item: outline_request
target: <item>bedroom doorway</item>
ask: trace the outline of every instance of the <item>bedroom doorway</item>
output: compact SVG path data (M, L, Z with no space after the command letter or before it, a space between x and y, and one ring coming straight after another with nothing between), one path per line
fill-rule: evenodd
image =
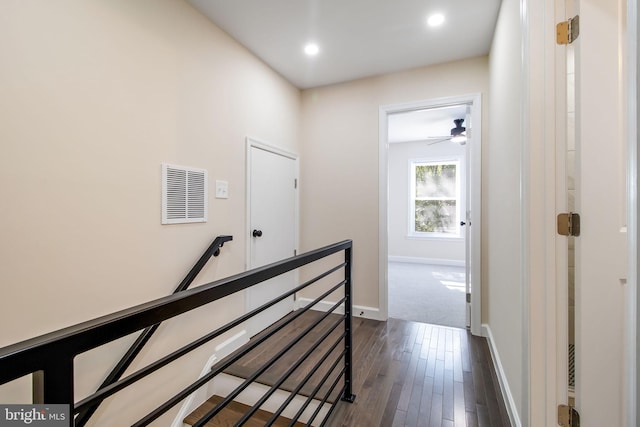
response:
M473 218L478 226L472 227L472 213L479 204L479 183L475 179L479 174L480 128L479 95L473 95L381 108L381 120L385 125L381 132L381 170L385 170L386 213L382 252L384 252L385 297L388 317L460 328L469 327L479 333L480 288L479 277L479 243L480 217Z

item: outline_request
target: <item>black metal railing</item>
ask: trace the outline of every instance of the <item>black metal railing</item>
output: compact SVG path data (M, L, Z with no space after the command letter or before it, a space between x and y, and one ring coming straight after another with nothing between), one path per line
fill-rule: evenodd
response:
M310 424L333 395L352 403L355 397L352 390L352 312L351 289L352 241L347 240L278 262L159 299L0 349L0 385L29 374L33 375L39 386L39 403L56 403L69 404L73 415L69 425L74 425L75 418L106 399L235 327L272 306L306 288L322 281L340 270L344 270L344 279L332 286L309 304L254 338L228 358L214 366L210 372L177 393L133 425L146 426L210 381L242 357L271 338L284 327L342 288L344 293L334 306L289 342L281 345L279 351L194 425L201 426L212 418L311 331L323 322L332 322L328 328L287 370L235 425L243 425L298 367L312 354L322 352L321 357L297 385L282 405L273 414L272 421L282 413L314 374L321 373L320 368L323 364L330 365L293 418L292 423L299 419L313 400L318 404L312 415L304 421ZM78 402L74 401L74 380L73 363L75 356L166 320L181 315L290 271L294 270L344 251L344 261L272 300L152 363L100 389L95 393ZM322 424L328 419L339 400L335 398L327 409ZM340 324L345 326L336 339L330 341ZM339 307L344 307L344 313L334 320Z
M97 390L100 390L105 388L119 380L162 323L157 323L144 329L120 360L107 376ZM220 250L226 242L233 240L233 237L229 235L222 235L216 237L210 245L173 292L175 294L183 291L189 288L198 275L211 258L219 256ZM75 420L75 426L79 427L83 427L88 421L98 408L101 402L97 401L93 405L89 405L78 414Z

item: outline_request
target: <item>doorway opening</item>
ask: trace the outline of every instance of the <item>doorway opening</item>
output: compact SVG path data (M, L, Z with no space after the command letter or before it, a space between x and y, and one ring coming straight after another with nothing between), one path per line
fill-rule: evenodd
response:
M480 95L467 95L393 106L381 107L380 193L381 231L381 304L389 317L460 328L470 327L474 334L480 335L480 216Z

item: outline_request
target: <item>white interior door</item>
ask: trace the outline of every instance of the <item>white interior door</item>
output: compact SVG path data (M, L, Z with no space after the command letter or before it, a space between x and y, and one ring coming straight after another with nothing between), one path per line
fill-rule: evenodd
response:
M248 179L248 228L249 268L255 268L294 256L296 248L297 232L297 159L295 155L266 145L253 140L247 140ZM296 272L291 272L272 279L253 287L247 291L247 312L258 307L291 289L295 286ZM248 330L252 336L292 311L294 307L293 295L249 321Z
M623 127L624 116L623 109L625 92L623 76L624 59L622 45L624 30L621 24L624 14L625 1L605 0L578 0L574 5L580 17L580 37L574 42L575 50L576 150L575 193L576 210L581 216L581 231L575 242L575 399L582 426L623 426L624 342L624 292L626 272L626 158Z

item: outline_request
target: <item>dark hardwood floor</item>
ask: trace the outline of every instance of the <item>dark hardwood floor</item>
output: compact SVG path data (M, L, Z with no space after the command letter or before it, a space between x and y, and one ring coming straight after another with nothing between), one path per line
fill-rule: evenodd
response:
M393 319L385 322L353 318L353 391L356 396L355 403L339 402L327 425L331 426L366 427L385 426L462 426L501 427L510 425L485 338L473 336L466 330ZM272 345L248 355L225 372L244 378L271 357L281 347ZM293 347L281 362L268 370L258 381L266 384L273 384L303 351ZM276 342L285 343L323 313L310 311L276 336ZM292 389L308 369L304 368L280 388ZM332 315L324 322L326 327L336 319ZM321 334L322 330L310 334L311 341ZM312 389L314 385L310 383L306 389ZM340 326L334 334L342 332Z
M358 353L354 371L354 392L357 398L353 404L340 402L328 425L333 426L468 426L493 427L510 426L508 417L485 338L472 336L468 331L394 319L387 322L376 322L375 339L367 344L369 351ZM354 323L374 322L368 320L354 319ZM356 324L355 339L359 328Z

